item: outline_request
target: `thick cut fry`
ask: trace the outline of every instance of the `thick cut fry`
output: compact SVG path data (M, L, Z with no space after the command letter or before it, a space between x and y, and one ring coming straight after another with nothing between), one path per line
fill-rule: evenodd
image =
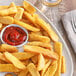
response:
M8 9L9 6L0 6L0 10L7 9Z
M11 7L16 7L15 3L14 2L10 2L12 3L9 5L9 9Z
M6 58L8 60L16 67L20 69L25 69L26 68L25 65L14 56L10 53L6 52L5 51L4 55Z
M10 7L12 8L4 9L0 10L0 16L4 16L14 14L17 12L17 8L15 7Z
M45 60L42 54L39 54L38 58L38 62L37 69L39 71L43 70L43 69L45 65Z
M35 32L39 31L41 30L30 25L20 21L15 19L14 22L14 23L19 25L27 29L27 30Z
M31 57L32 62L35 64L39 63L38 62L38 55L34 55L36 56Z
M8 73L4 76L14 76L10 73Z
M45 74L43 75L46 76L54 76L55 73L57 69L57 63L53 64L55 65L50 65L47 70Z
M6 61L6 60L2 53L0 53L0 60L7 62Z
M52 59L56 59L54 60L58 59L58 55L54 52L47 49L46 49L36 46L25 45L24 47L24 51L27 52L33 53L36 54L40 54L40 53L44 55L44 56Z
M32 14L36 12L35 8L25 1L23 1L23 6L26 11Z
M40 76L40 75L35 66L33 63L30 63L27 67L28 71L30 72L32 76Z
M59 55L59 60L58 58L57 65L58 65L57 68L55 75L56 76L60 76L61 74L61 64L62 52L62 44L59 42L55 42L54 44L54 48L55 52Z
M3 16L5 17L0 17L0 23L5 24L10 24L14 23L14 21L13 17L7 16Z
M23 52L19 52L17 53L12 53L12 55L14 55L17 59L21 60L25 60L30 58L36 55L34 54Z
M18 10L14 17L15 19L20 20L22 19L22 17L24 10L23 8L18 8Z
M36 34L33 33L29 34L29 41L39 41L43 42L48 43L50 42L50 38L49 38L45 36L38 35Z
M50 43L46 43L35 41L27 43L27 45L31 45L38 46L48 49L52 50L51 49L52 47Z
M13 55L18 59L20 60L24 60L32 58L32 57L36 55L33 54L24 52L19 52L17 53L10 53ZM6 62L8 62L2 53L0 53L0 60L2 60Z
M62 57L62 61L61 68L61 73L65 73L66 71L65 59L63 55Z
M58 41L58 37L54 31L52 29L50 25L45 22L45 21L40 18L36 18L36 22L35 20L36 24L37 24L47 32L50 38L54 41Z
M41 72L41 76L44 76L44 74L50 65L51 64L51 60L49 60L45 65L42 71Z
M35 23L35 16L32 16L30 13L24 12L24 18L26 18L34 25L38 28L40 27Z
M16 68L13 64L0 64L0 72L19 72L20 70Z
M0 31L2 28L2 23L0 23Z
M54 49L56 53L60 56L62 56L62 43L60 42L55 42L54 45Z
M28 70L29 69L25 69L21 71L18 75L19 76L27 76Z
M10 45L5 44L1 44L3 45L0 45L0 52L7 52L5 51L12 52L17 52L19 50L15 47Z

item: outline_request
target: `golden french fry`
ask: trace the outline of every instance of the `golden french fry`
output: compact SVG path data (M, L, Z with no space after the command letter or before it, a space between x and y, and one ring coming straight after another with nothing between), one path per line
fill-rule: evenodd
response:
M18 8L18 10L14 17L15 19L20 20L22 19L22 17L24 10L23 8Z
M0 31L2 28L2 23L0 23Z
M10 53L6 52L4 54L5 58L9 61L16 67L20 69L25 69L26 68L25 65L14 56Z
M63 55L62 57L62 61L61 68L61 73L65 73L66 71L65 59Z
M28 12L24 12L24 17L26 18L33 24L38 28L40 27L35 23L35 16L33 16L29 13Z
M6 60L3 55L4 54L0 53L0 60L7 62L6 61Z
M0 6L0 10L7 9L8 9L9 6Z
M39 41L47 43L50 43L50 38L46 37L47 36L42 36L34 33L30 33L32 34L29 34L29 41Z
M0 72L18 72L21 71L12 64L0 64Z
M18 75L19 76L27 76L28 70L29 69L25 69L21 71Z
M9 9L11 7L16 7L15 3L14 2L10 2L12 3L9 5Z
M62 56L62 43L60 42L55 42L54 45L54 49L56 53L60 56Z
M14 76L10 73L6 73L8 74L5 74L5 76Z
M23 1L23 6L26 11L32 14L36 12L35 8L25 1Z
M16 53L12 53L12 55L14 55L17 59L21 60L25 60L30 58L36 55L33 54L24 52L18 52Z
M42 71L41 72L41 76L44 76L44 74L50 65L51 64L51 60L49 60L45 65Z
M58 37L54 31L52 29L50 25L45 22L45 21L40 18L36 18L35 24L36 23L37 24L47 32L50 38L54 41L58 41Z
M3 16L5 17L0 17L0 23L5 24L10 24L14 23L14 19L12 17L8 16Z
M36 46L24 45L24 51L27 52L36 54L40 54L40 53L44 55L44 56L52 59L56 59L54 60L58 59L58 55L54 52L47 49L45 49L41 47Z
M30 24L32 25L30 21L26 19L21 19L21 21L25 23Z
M0 52L7 52L5 51L12 52L17 52L19 50L15 47L10 45L5 44L1 44L3 45L0 45Z
M57 63L53 64L55 65L50 65L47 70L45 74L43 75L46 76L54 76L55 73L57 69Z
M10 53L13 55L18 59L21 60L26 60L31 58L36 55L24 52L18 52L16 53ZM8 62L5 58L3 54L1 52L0 55L0 60L7 62Z
M38 58L38 62L37 69L39 71L43 70L43 69L45 65L45 60L42 54L39 54Z
M15 7L10 7L12 8L4 9L0 10L0 16L5 16L9 15L14 14L17 12L17 8Z
M62 44L59 42L55 42L54 44L54 48L55 52L59 55L59 59L58 59L57 64L57 66L58 64L57 69L55 73L55 76L60 76L61 74L61 63L62 51Z
M28 71L30 72L32 76L40 76L40 75L35 66L33 63L30 63L27 67Z
M38 62L38 55L34 55L36 56L31 57L32 62L35 64L39 63Z
M27 29L27 30L35 32L39 31L41 30L30 25L20 21L15 19L14 22L14 23L19 25Z
M51 49L52 47L50 43L38 42L39 41L35 41L27 43L27 45L31 45L38 46L48 49L52 50Z

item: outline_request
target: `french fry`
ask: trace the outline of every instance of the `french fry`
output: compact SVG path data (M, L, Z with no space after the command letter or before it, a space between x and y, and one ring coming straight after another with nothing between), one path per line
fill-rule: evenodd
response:
M51 49L52 47L50 43L38 42L39 41L35 41L27 43L27 45L31 45L38 46L48 49L52 50Z
M61 68L61 73L65 73L66 71L65 59L63 55L62 57L62 61Z
M34 55L36 56L31 57L32 62L35 64L39 63L38 62L38 55Z
M2 28L2 23L0 23L0 31Z
M24 12L24 17L26 18L33 24L38 28L40 28L35 22L35 16L33 16L29 13L28 12Z
M15 19L14 22L14 23L19 25L27 29L27 30L35 32L39 31L41 30L30 25L20 21Z
M30 72L32 76L40 76L40 75L35 66L33 63L30 63L27 67L28 71Z
M55 75L56 76L60 76L61 74L61 63L62 51L62 44L59 42L55 42L54 44L54 48L55 52L59 55L59 60L58 58L57 65L58 65L57 68Z
M14 23L14 19L12 17L8 16L3 16L5 17L0 17L0 23L5 24L10 24Z
M18 52L16 53L12 53L12 55L14 55L17 59L21 60L25 60L30 58L36 55L34 54L23 52Z
M27 76L28 70L29 69L25 69L21 71L18 75L19 76Z
M18 52L16 53L10 53L13 55L18 59L21 60L26 60L31 58L36 55L24 52ZM0 55L0 60L7 62L8 62L5 58L3 54L1 52Z
M16 7L15 3L14 2L10 2L12 3L9 5L9 9L11 7Z
M50 38L49 38L45 36L38 35L36 34L33 33L29 34L29 41L39 41L43 42L48 43L50 42Z
M25 65L14 56L10 53L6 52L4 54L5 58L9 61L16 67L20 69L25 69L26 68Z
M58 41L58 37L54 31L52 29L50 25L45 22L45 21L40 18L36 18L36 22L35 20L36 24L37 24L47 32L50 38L54 41Z
M0 64L6 64L6 62L2 60L0 60Z
M8 74L5 74L5 76L14 76L10 73L6 73Z
M0 10L7 9L8 9L9 6L0 6Z
M0 53L0 60L7 62L2 53Z
M45 65L42 71L41 72L41 76L45 76L44 75L46 71L50 65L51 64L51 60L49 60Z
M5 51L12 52L17 52L19 50L15 47L10 45L5 44L1 44L3 45L0 45L0 52L7 52Z
M36 12L35 8L25 1L23 1L23 6L26 11L32 14Z
M24 10L23 8L18 8L18 10L14 17L15 19L20 20L22 19L22 17Z
M37 69L39 71L43 70L43 69L45 65L45 60L42 54L39 54L38 58L38 62Z
M14 14L17 12L17 8L15 7L10 7L12 8L4 9L0 10L0 16L5 16L9 15Z
M46 76L54 76L55 73L57 69L57 63L53 64L55 65L50 65L47 70L45 74L43 75Z
M54 45L54 49L56 53L60 56L62 56L62 43L60 42L55 42Z
M21 19L22 22L32 25L32 24L29 20L25 19Z
M24 45L24 51L27 52L36 54L40 54L40 53L44 55L44 56L52 59L56 59L54 60L58 59L58 55L54 52L47 49L46 49L36 46Z
M12 64L0 64L0 72L18 72L21 71Z

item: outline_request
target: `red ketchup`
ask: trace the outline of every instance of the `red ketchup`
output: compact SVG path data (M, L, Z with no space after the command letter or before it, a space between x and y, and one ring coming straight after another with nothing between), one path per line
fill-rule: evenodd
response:
M27 35L25 31L19 27L11 26L9 27L7 27L4 32L3 34L3 38L2 36L4 42L8 44L16 46L17 45L19 45L26 41Z

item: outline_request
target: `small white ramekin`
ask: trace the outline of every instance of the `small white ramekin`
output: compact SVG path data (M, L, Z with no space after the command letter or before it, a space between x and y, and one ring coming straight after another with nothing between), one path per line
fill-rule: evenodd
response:
M9 27L13 26L21 28L23 31L24 29L25 34L26 32L27 37L25 41L26 42L21 43L23 44L17 45L14 47L21 47L27 43L28 41L28 31L24 28L18 25L14 24L11 24L7 26L2 29L0 37L1 37L1 40L2 44L8 44L3 40L2 36L3 38L3 34L6 28ZM10 45L9 43L8 45ZM12 44L12 46L13 46L13 45Z

